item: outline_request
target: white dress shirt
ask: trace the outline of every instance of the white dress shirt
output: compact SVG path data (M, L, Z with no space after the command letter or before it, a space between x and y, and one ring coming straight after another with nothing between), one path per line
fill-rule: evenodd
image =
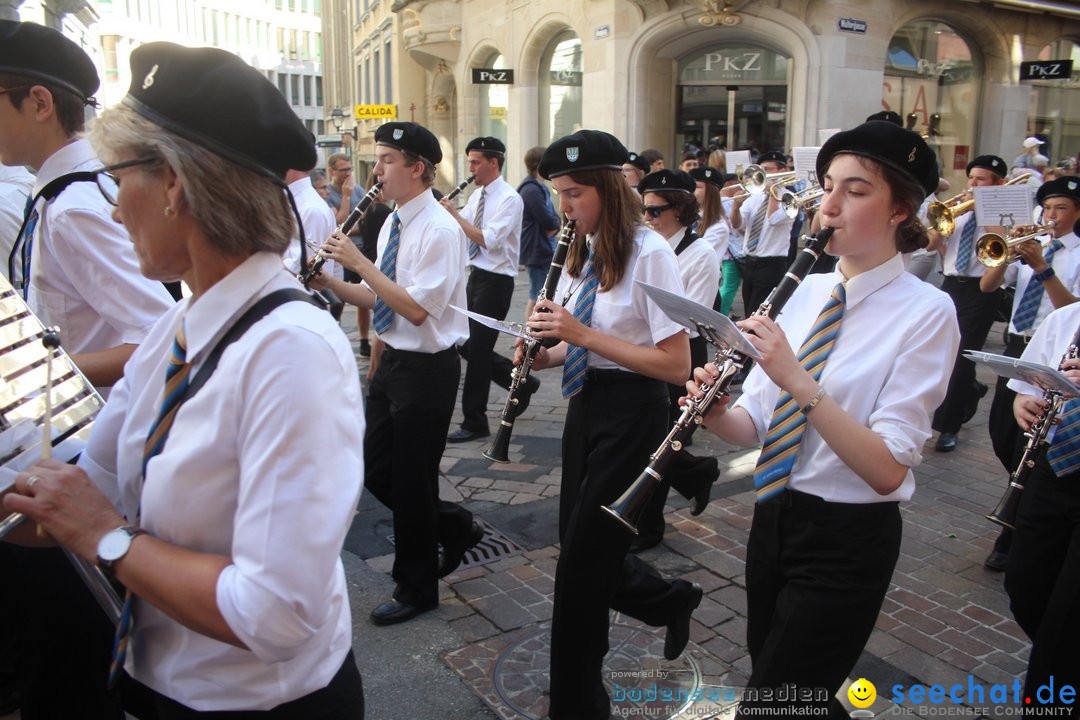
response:
M331 235L337 227L335 215L326 202L314 188L309 177L303 177L289 184L288 189L292 192L309 247L307 255L309 262L314 254L312 248L319 248ZM297 230L283 256L283 261L288 271L294 275L300 273L300 260L301 256L299 232ZM335 260L327 260L321 271L339 279L343 279L343 268Z
M6 278L8 273L8 260L25 216L26 203L32 192L35 181L34 175L21 166L10 167L0 164L0 266ZM15 286L19 287L22 275L21 263L16 262L14 268L16 275L8 280Z
M351 615L340 552L358 501L363 477L363 403L352 346L329 313L304 302L284 303L254 325L221 356L220 364L200 392L180 407L163 451L149 462L144 484L141 470L144 442L161 405L166 370L176 330L184 323L193 377L220 337L255 300L275 290L300 286L281 270L280 255L258 252L195 301L184 299L162 318L126 364L125 374L98 418L79 464L130 521L141 513L140 525L155 537L193 551L228 556L232 561L217 578L216 603L229 627L250 650L211 639L176 622L149 603L138 599L126 668L138 681L196 710L267 709L327 686L351 646Z
M1014 285L1016 289L1013 301L1009 329L1012 334L1030 335L1055 308L1048 294L1044 291L1031 329L1024 333L1019 333L1012 322L1011 317L1016 314L1027 286L1034 274L1031 266L1015 261L1008 266L1004 279L1004 285ZM1065 246L1060 250L1056 251L1051 264L1058 278L1067 290L1075 296L1080 296L1080 238L1071 232L1057 239ZM1040 241L1047 242L1048 236L1041 236Z
M788 217L779 203L777 209L765 218L762 234L753 253L746 251L745 256L766 257L787 256L790 246L791 232L794 220ZM748 247L753 220L761 204L770 201L769 191L749 196L740 209L744 235L743 240L744 251Z
M919 464L924 443L931 435L931 414L944 398L960 336L953 303L946 294L906 272L899 253L888 261L847 281L845 311L836 341L824 368L820 385L856 421L880 435L897 463L911 467ZM835 455L810 423L806 428L788 486L833 502L866 503L911 499L915 480L910 469L900 487L890 495L879 495ZM845 279L840 272L808 275L786 304L779 320L791 347L797 352L837 283ZM733 406L746 408L753 421L763 443L780 390L758 366L753 367L743 386L743 394Z
M634 246L621 281L608 291L601 291L598 285L590 326L634 345L651 347L683 330L682 326L674 322L655 304L634 281L639 281L682 295L683 288L679 273L679 264L670 246L659 234L644 226L638 225L633 240ZM564 304L569 311L573 312L584 276L573 279L565 270L561 275L554 299ZM588 356L588 367L626 370L614 362L591 351ZM591 242L592 236L587 236L587 242ZM570 291L568 302L564 300Z
M124 228L111 218L112 206L107 203L94 182L74 182L50 202L39 200L36 205L40 215L33 239L28 304L45 326L59 326L65 349L70 354L108 349L119 345L141 343L158 319L174 305L173 300L161 283L143 277L131 242ZM34 192L40 191L48 182L70 172L95 170L102 167L87 140L79 139L65 146L48 158L39 170Z
M962 273L958 272L956 265L958 252L963 230L968 222L975 222L975 212L971 211L955 218L954 230L951 236L946 239L945 252L943 260L943 272L946 276L981 277L987 270L986 266L979 262L976 256L975 249L978 238L987 231L985 227L977 227L972 245L971 252L966 272Z
M395 349L431 353L438 352L462 343L469 335L467 317L448 306L467 308L465 286L466 239L455 219L441 206L429 189L396 209L402 226L396 265L396 283L405 289L414 300L427 311L428 317L419 327L395 313L391 313L390 327L379 337ZM381 267L383 255L394 223L390 215L379 232L377 267Z
M720 276L720 261L715 250L702 238L698 238L676 256L685 297L708 308L712 308L718 292ZM670 247L675 251L684 236L684 231L666 239ZM698 337L698 332L691 332L690 337Z
M1021 355L1022 360L1041 364L1054 368L1058 368L1080 324L1080 303L1074 303L1052 311L1038 327ZM1043 390L1022 380L1010 379L1007 386L1016 393L1041 397L1045 394Z
M486 247L481 246L476 257L471 259L466 255L468 265L506 276L516 277L518 271L523 207L523 200L514 188L499 175L494 181L473 191L460 214L468 222L473 224L482 191L486 191L485 204L481 229Z
M714 250L720 262L726 259L730 259L728 252L729 240L731 232L730 226L725 218L719 218L712 225L705 229L701 235L709 244Z

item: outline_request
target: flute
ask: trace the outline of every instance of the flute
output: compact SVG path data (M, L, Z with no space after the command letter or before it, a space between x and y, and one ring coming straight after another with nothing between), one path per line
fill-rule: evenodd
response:
M362 218L381 190L383 183L378 180L353 209L342 224L338 227L337 231L347 235L353 230L355 226ZM316 251L315 256L308 267L297 274L297 278L305 287L319 274L327 259L320 251Z
M742 370L749 369L753 359L732 348L717 347L713 362L721 369L718 379L711 384L699 386L705 395L700 399L690 397L668 435L650 458L650 463L622 495L611 505L601 507L604 511L619 521L624 528L638 535L637 525L654 491L663 481L663 474L673 457L685 447L686 442L701 423L715 401L725 395L735 376ZM806 245L779 283L755 312L754 316L765 316L774 319L817 260L833 232L833 228L826 228L807 240Z

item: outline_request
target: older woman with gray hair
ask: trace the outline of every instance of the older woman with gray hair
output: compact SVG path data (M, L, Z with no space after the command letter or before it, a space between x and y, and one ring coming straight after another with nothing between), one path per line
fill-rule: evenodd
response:
M340 553L361 489L362 400L353 352L340 328L281 267L281 255L290 241L294 220L283 178L289 168L311 168L316 161L312 139L275 87L234 54L153 42L131 54L133 84L121 105L102 114L90 138L109 166L98 173L99 184L130 234L144 275L159 281L183 279L193 293L163 317L131 358L76 467L45 460L19 476L3 506L30 515L54 540L109 572L128 589L113 663L127 710L141 719L209 716L322 719L363 717L362 683L351 650L351 616Z

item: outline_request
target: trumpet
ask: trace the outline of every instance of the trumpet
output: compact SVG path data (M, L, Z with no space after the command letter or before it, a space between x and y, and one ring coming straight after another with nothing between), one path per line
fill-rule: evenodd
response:
M954 232L956 218L974 209L975 199L963 200L966 191L958 194L947 200L929 203L927 214L930 226L943 237L950 237ZM1029 180L1031 174L1024 174L1008 180L1004 185L1015 185Z
M1054 221L1048 221L1047 224L1015 226L1005 238L995 233L985 233L976 240L976 256L980 263L990 268L994 268L1009 264L1022 258L1015 249L1021 244L1035 239L1040 235L1050 232L1055 226Z
M787 182L795 179L798 174L794 171L788 171L779 173L767 174L760 165L752 164L741 170L738 174L739 183L747 192L734 198L745 197L763 192L772 184Z
M741 370L750 368L752 358L730 347L717 347L713 362L719 369L719 377L714 383L699 386L704 395L701 399L688 398L681 414L664 440L651 456L649 464L618 499L610 505L602 506L602 510L619 522L622 528L638 535L637 526L655 489L661 485L666 468L675 455L682 450L696 429L704 420L714 402L726 395L735 375ZM776 317L825 248L834 230L826 227L815 236L806 238L806 245L779 283L754 313L755 316Z
M804 209L810 212L816 212L823 200L824 190L816 184L801 191L793 192L774 185L770 187L770 193L781 205L787 217L794 219Z
M1033 422L1030 428L1025 434L1028 440L1017 468L1010 476L1010 482L1005 494L991 513L985 516L988 520L1010 529L1015 529L1016 514L1023 489L1029 475L1036 464L1037 455L1045 443L1049 431L1054 425L1057 414L1063 409L1064 397L1058 391L1046 390L1043 398L1049 405L1047 411L1039 418ZM1080 328L1078 328L1059 365L1059 370L1063 369L1065 362L1078 356L1080 341Z
M378 195L383 185L382 181L377 181L353 209L338 229L341 233L349 234L362 217ZM314 257L308 268L304 269L297 275L297 279L306 287L320 272L326 261L326 257L317 250Z

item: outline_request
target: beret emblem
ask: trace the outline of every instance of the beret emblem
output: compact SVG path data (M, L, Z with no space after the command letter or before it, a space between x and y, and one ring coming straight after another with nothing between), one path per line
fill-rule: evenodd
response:
M916 158L917 151L917 147L913 147L907 159L909 163L914 162Z
M398 140L402 138L404 133L403 129L399 128L398 129L394 129L392 135L393 135L393 139Z
M579 147L575 146L576 147L566 147L566 157L568 161L572 162L576 162L579 157Z
M1074 181L1070 181L1067 185L1069 190L1076 190L1077 188L1077 183Z
M155 81L155 75L159 68L159 64L154 64L143 80L142 87L143 90L149 89L153 85Z

